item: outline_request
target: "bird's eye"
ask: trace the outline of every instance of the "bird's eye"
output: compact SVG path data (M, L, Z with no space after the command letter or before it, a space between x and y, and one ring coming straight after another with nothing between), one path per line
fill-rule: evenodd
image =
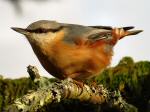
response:
M25 29L29 32L34 33L42 33L53 32L54 33L61 30L63 27L59 27L58 29L49 29L39 28L31 30L29 29Z
M36 28L35 33L45 33L46 31L47 30L43 29L39 28L41 29L37 29Z
M35 33L45 33L49 31L46 29L39 28L32 31Z
M28 32L35 33L45 33L49 31L46 29L39 28L37 29L31 30L27 29Z

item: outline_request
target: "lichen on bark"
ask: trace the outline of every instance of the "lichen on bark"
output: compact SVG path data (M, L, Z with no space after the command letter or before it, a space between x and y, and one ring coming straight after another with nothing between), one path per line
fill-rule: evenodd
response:
M25 112L29 111L32 112L36 111L45 105L53 103L58 103L63 100L68 99L77 99L82 102L82 101L86 101L90 102L94 104L99 104L106 103L110 106L113 106L117 108L123 112L127 112L127 110L134 110L131 112L135 112L137 111L136 107L133 106L125 102L121 96L119 91L110 92L102 85L89 86L85 84L82 87L76 83L70 78L52 83L47 83L50 81L41 77L40 76L36 67L32 66L29 66L28 69L28 73L29 73L32 80L36 83L39 88L35 91L31 91L27 94L22 97L15 100L13 105L12 105L9 107L8 108L9 111L16 109L16 111L20 111Z

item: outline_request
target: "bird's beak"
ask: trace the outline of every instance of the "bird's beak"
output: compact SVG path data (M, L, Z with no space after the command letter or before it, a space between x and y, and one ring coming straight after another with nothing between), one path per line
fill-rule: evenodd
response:
M11 29L13 29L15 31L24 35L28 35L29 33L26 29L14 27L11 27Z

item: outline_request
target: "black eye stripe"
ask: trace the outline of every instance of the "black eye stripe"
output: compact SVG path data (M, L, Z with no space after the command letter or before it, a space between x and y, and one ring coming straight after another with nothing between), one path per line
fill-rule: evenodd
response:
M27 29L26 30L31 33L43 33L52 32L56 32L62 29L62 27L60 27L56 29L50 29L38 28L33 30Z
M42 29L38 28L38 29L31 30L27 30L28 32L35 33L45 33L49 31L46 29Z

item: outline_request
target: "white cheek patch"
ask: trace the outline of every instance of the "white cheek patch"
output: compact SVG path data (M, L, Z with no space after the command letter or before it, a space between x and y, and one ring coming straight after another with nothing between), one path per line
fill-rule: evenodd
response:
M44 33L38 34L33 34L33 37L34 41L35 41L41 44L46 43L48 43L55 39L56 35L56 33L50 33L52 32L48 33Z
M51 40L55 39L56 35L56 33L52 33L51 35L50 33L50 38Z

